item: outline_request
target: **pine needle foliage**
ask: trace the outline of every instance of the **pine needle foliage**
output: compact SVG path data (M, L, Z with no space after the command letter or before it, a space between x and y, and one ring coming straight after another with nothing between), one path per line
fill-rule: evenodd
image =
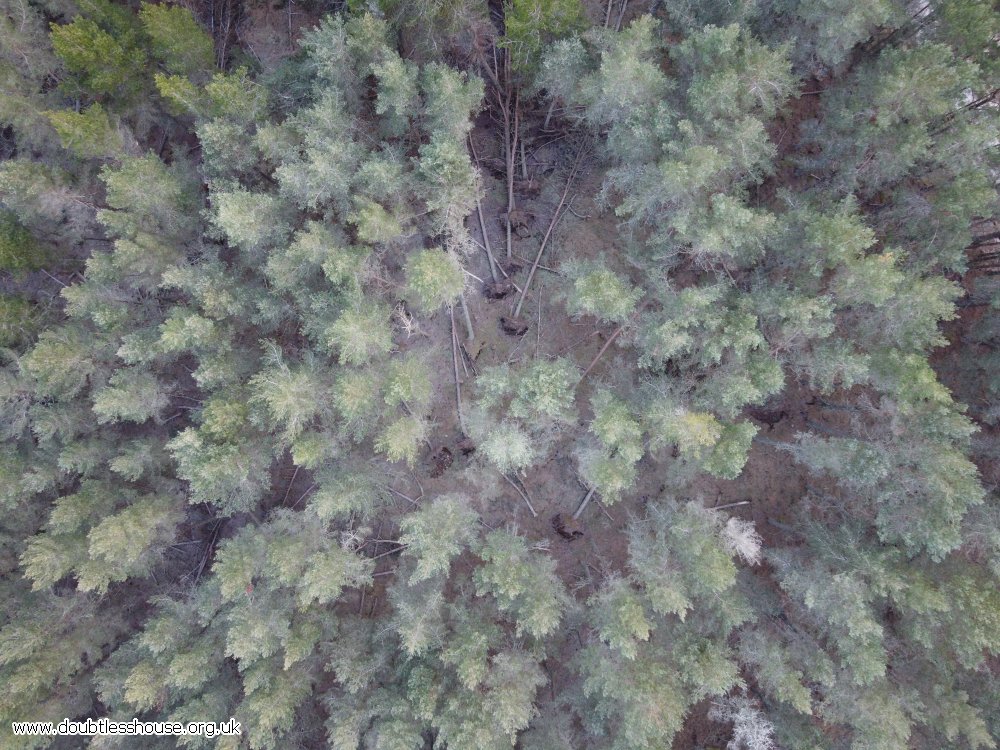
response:
M589 4L568 0L345 2L321 19L292 4L279 14L204 19L177 5L0 0L0 508L0 722L137 716L150 721L240 720L241 738L181 738L181 747L636 750L676 746L705 720L728 749L994 747L997 743L1000 541L996 509L998 298L995 290L997 13L989 0L935 0L920 8L894 0ZM531 280L513 261L535 256L539 216L554 218ZM529 305L523 320L509 317L505 277ZM49 739L2 736L0 747L46 747ZM474 330L454 338L455 319Z

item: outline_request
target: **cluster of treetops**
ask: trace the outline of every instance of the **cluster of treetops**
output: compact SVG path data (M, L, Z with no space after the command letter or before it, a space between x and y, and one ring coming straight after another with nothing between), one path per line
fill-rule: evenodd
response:
M240 738L89 738L85 747L613 750L704 746L688 729L698 721L734 750L995 748L1000 737L1000 505L994 492L1000 329L988 262L995 237L1000 14L993 0L673 0L594 3L560 0L382 0L321 7L293 53L266 63L220 36L206 15L177 5L86 0L0 0L0 509L0 748L82 747L81 740L11 737L9 721L88 717L242 721ZM595 370L572 351L480 363L464 383L461 430L477 449L434 493L416 489L431 442L454 416L455 319L482 308L470 273L487 267L475 214L493 180L478 168L468 141L474 125L490 131L513 94L527 139L547 130L563 135L547 190L558 192L571 171L588 171L616 241L595 254L553 241L546 320L570 319L615 337ZM587 509L591 540L565 545L508 495L559 453L617 522ZM754 457L770 456L777 496L769 525L746 506L712 510L697 492L709 482L738 483ZM798 432L768 432L747 410L809 401L812 416ZM570 569L559 557L591 543L588 564Z

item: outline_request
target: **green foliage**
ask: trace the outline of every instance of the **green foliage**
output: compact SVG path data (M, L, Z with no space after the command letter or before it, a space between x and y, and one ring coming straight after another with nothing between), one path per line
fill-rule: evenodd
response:
M692 607L711 605L735 584L737 571L732 559L736 550L723 532L722 519L716 514L692 504L684 505L669 503L651 513L647 521L633 524L629 529L629 557L637 580L642 583L653 611L661 615L674 613L683 621Z
M380 387L379 380L373 372L366 370L357 370L345 369L333 385L332 394L333 407L343 420L348 428L363 432L363 425L377 407Z
M884 632L869 607L871 595L862 581L845 573L829 576L814 568L800 568L796 570L789 567L790 560L782 560L781 583L783 589L804 601L807 607L823 619L836 645L841 665L850 672L854 684L867 685L879 679L885 674L887 658L883 641Z
M593 613L601 639L627 659L635 659L638 653L639 644L648 640L652 627L645 614L642 600L631 590L627 581L620 578L612 578L604 583L604 587L587 602Z
M0 347L8 348L17 346L33 337L40 321L39 316L28 301L13 295L1 294L0 299Z
M656 748L670 744L682 725L687 706L683 688L674 669L667 663L661 649L646 647L642 659L627 659L600 646L589 646L579 657L583 693L592 704L593 720L596 726L611 726L611 747L620 750L627 748Z
M743 661L752 665L758 670L759 678L765 690L778 699L787 703L803 714L810 714L812 710L812 703L809 690L803 683L804 673L796 667L795 663L779 644L754 630L740 639L740 654Z
M455 244L461 247L463 243L454 241L463 236L461 221L474 207L476 193L478 189L477 176L468 159L464 142L456 139L435 134L431 141L420 149L419 174L427 188L427 207L440 215L442 228L451 241L448 246Z
M270 367L260 372L251 379L250 386L255 392L252 399L264 403L271 420L284 427L284 437L289 440L294 439L309 425L322 409L326 391L326 387L321 371L311 359L293 368L284 362L279 349L275 345L269 352Z
M490 430L479 447L490 462L503 474L516 473L522 472L536 462L537 454L531 436L515 423L506 420Z
M90 0L94 14L87 16L80 15L68 24L52 24L50 38L53 50L71 75L74 82L86 91L98 96L106 96L126 100L136 95L144 85L141 76L148 56L141 45L139 33L131 13L104 0Z
M19 273L36 270L44 265L47 260L47 254L42 246L35 239L30 232L18 219L15 213L8 210L0 209L0 266L3 270Z
M768 23L774 24L779 18L782 28L774 28L776 35L796 40L795 61L811 70L841 67L856 44L866 41L882 26L901 21L901 7L894 3L883 0L862 5L844 2L816 2L812 0L785 2L780 9L784 13Z
M366 198L355 198L355 210L351 217L351 221L356 227L358 238L363 242L371 244L391 242L402 234L402 226L398 220L377 202Z
M198 430L187 428L167 443L166 447L177 462L179 474L189 482L192 502L214 503L225 513L244 511L254 505L266 490L268 478L267 472L271 462L270 452L266 444L250 446L246 443L216 442L205 438Z
M428 131L439 136L446 135L452 140L457 141L465 138L471 128L472 122L470 116L478 113L484 94L483 82L480 78L460 72L440 63L431 63L423 67L421 74L421 88L424 95L424 116Z
M71 398L80 392L96 369L96 365L86 346L86 334L77 326L64 326L43 331L35 347L22 359L21 364L27 374L33 381L38 392L47 396Z
M93 409L99 423L119 421L143 422L149 418L158 419L169 402L169 395L154 375L134 368L117 370L109 379L108 386L95 392Z
M567 292L567 309L574 314L593 315L602 321L624 323L633 313L642 292L599 263L574 263L565 271L573 281L572 289Z
M105 592L109 583L123 581L129 578L146 574L157 555L174 538L176 526L180 520L181 510L175 499L169 496L151 496L140 499L118 513L108 516L89 531L88 542L90 561L81 566L79 574L79 588Z
M644 454L641 426L631 413L627 405L605 390L601 390L593 397L591 405L595 416L589 430L600 440L600 449L585 450L581 456L581 472L588 485L595 488L610 503L615 501L634 484L636 476L635 466Z
M376 112L380 115L388 115L385 121L390 134L395 135L402 135L409 125L409 117L414 108L417 97L417 81L418 67L396 56L388 56L382 62L373 66L373 73L378 81L378 89Z
M58 135L63 146L82 158L96 158L116 155L123 150L123 140L118 130L112 122L107 113L98 102L79 112L68 110L59 110L45 113Z
M459 261L453 254L435 249L424 249L412 255L407 263L406 272L408 287L420 307L430 313L445 305L452 305L462 293L465 285L464 272Z
M201 119L219 118L215 125L227 124L241 127L253 122L263 115L267 102L267 92L252 79L247 68L241 67L229 73L216 72L208 83L201 87L191 81L186 75L154 74L154 82L160 95L177 114L187 113Z
M192 227L190 212L196 204L198 187L192 176L184 171L180 163L168 168L155 154L149 153L143 156L122 158L118 167L104 166L101 175L106 187L108 210L101 211L98 216L104 226L121 236L132 237L146 241L145 237L135 237L140 233L186 239Z
M746 31L734 24L723 27L709 26L685 40L676 50L675 57L682 70L692 78L687 95L695 112L708 121L737 117L752 113L770 117L791 91L793 82L788 64L781 52L775 52L757 41Z
M401 359L394 359L387 370L384 401L390 407L402 404L416 411L423 411L430 403L432 395L431 390L431 372L426 362L417 356L411 355Z
M235 190L215 193L214 198L217 225L233 244L248 252L279 243L288 235L288 226L281 219L281 204L273 197L267 194L255 193L240 188Z
M316 492L310 498L309 507L319 517L324 520L356 513L363 517L368 517L378 505L378 495L370 480L360 475L352 475L332 477L324 475L323 480Z
M345 310L327 330L324 337L328 347L337 349L341 363L357 365L365 364L372 359L380 357L388 353L392 346L391 330L389 326L389 315L383 306L373 301L357 301L353 306Z
M553 632L558 625L568 604L568 598L561 582L555 573L555 562L545 554L529 549L522 537L506 531L494 531L487 535L478 553L486 564L474 572L478 595L489 593L494 597L500 610L509 613L515 618L517 634L526 633L535 638L541 638Z
M395 462L404 461L411 467L415 464L422 443L426 440L427 426L423 420L412 416L404 416L389 424L378 436L375 441L375 449L386 456L389 461Z
M138 14L145 32L150 39L150 50L154 58L161 60L168 73L188 76L207 73L214 67L214 54L212 38L204 31L187 8L162 4L143 3Z
M470 506L469 498L459 495L445 495L437 498L418 512L408 515L401 524L400 543L407 546L407 553L417 557L417 564L409 579L415 583L448 572L451 562L473 539L478 516Z
M530 73L537 64L539 55L548 43L583 28L585 24L585 15L580 0L508 0L504 7L504 19L505 35L500 43L510 51L514 68L522 73Z
M0 303L1 504L0 721L107 715L188 721L237 716L249 747L418 748L430 741L453 750L669 748L706 712L732 747L992 747L998 735L991 665L1000 651L995 465L996 326L989 273L995 208L995 12L982 0L945 0L915 14L897 3L665 1L654 18L635 6L590 30L576 0L510 0L500 38L482 2L355 3L301 32L302 50L289 56L263 40L253 13L221 52L229 71L215 71L214 44L189 11L171 5L8 1L0 17L0 260L8 273ZM495 153L482 143L497 121L477 115L487 91L517 117L529 183L515 183L517 207L536 213L562 189L552 178L579 155L573 190L596 193L585 226L564 217L551 249L564 281L526 347L495 332L503 301L466 299L480 339L452 352L447 314L486 263L466 225L481 197L489 233ZM498 472L524 485L541 515L533 519ZM578 519L575 478L593 493Z
M726 479L734 479L740 475L746 462L748 453L757 428L749 422L741 422L727 425L723 428L718 441L703 466L708 473Z
M573 398L573 392L577 379L576 367L568 360L561 358L552 361L538 360L533 363L519 375L513 388L514 397L511 403L511 412L514 416L525 419L536 418L540 415L546 418L559 420L568 419L571 413Z
M689 460L699 460L718 443L722 435L722 426L714 415L701 412L691 412L674 406L668 402L660 402L649 416L655 431L651 440L651 446L655 448L667 445L676 445L680 455Z

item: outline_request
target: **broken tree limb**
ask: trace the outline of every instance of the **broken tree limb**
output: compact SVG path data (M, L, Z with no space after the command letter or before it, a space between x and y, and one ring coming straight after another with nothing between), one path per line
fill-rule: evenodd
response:
M579 519L586 508L595 492L595 487L591 487L571 517L574 521Z
M612 334L592 360L581 376L577 384L578 386L585 379L610 346L622 332L628 324L631 321L638 317L642 311L646 308L648 302L643 302L633 313L628 320L620 325Z
M623 20L627 6L629 0L622 0L617 20L615 27L615 32L620 32Z
M538 268L543 252L554 229L557 224L574 178L579 168L584 150L581 146L559 201L527 277L517 303L513 310L513 317L519 317L521 309L535 273Z
M542 130L548 132L550 120L554 110L556 102L554 97L550 102L550 103L545 116L542 128Z
M217 540L223 521L219 520L215 525L212 532L208 545L197 570L197 573L194 579L193 585L197 585L204 570Z
M542 320L542 293L543 285L539 290L538 294L536 336L536 345L534 358L537 359L540 347L541 326Z
M749 500L740 501L716 506L714 506L707 509L711 510L720 510L740 506L749 504L753 501Z
M497 263L493 255L486 229L482 211L481 202L478 194L476 198L476 203L478 219L484 243L483 248L487 254L491 275L494 282L498 281L497 268Z
M401 492L398 491L387 485L383 485L383 488L387 490L397 496L407 501L414 506L419 507L419 503L417 501Z
M600 500L595 498L594 501L608 520L614 522L615 520L606 507Z
M538 268L556 275L562 275L562 272L559 271L543 264L539 264ZM524 263L528 263L529 261L517 255L514 255L513 258Z
M467 435L463 414L457 351L458 343L457 331L455 326L454 311L453 307L450 308L451 330L453 365L455 384L457 414L460 427L463 435Z
M464 323L467 335L467 340L471 341L475 339L475 335L471 318L463 293L460 297L460 305L462 310Z
M509 477L505 474L501 472L501 476L515 489L522 498L527 506L533 517L539 517L526 493Z
M511 217L515 209L514 186L520 125L519 116L519 90L514 89L514 98L513 130L511 136L507 172L508 196L508 210L506 218L507 258L510 259L512 255L512 226ZM508 51L508 71L509 69L509 49ZM508 103L511 96L508 92Z
M295 469L287 487L286 492L284 496L282 502L282 506L286 503L290 492L299 472L300 466L296 465Z
M514 120L512 124L510 111L511 99L511 92L509 54L508 48L505 69L505 94L503 102L505 165L507 183L507 213L505 218L506 230L506 257L510 259L512 251L512 232L511 215L515 208L515 204L513 188L518 123L517 118L517 101L515 97L514 110Z
M588 375L610 346L624 329L625 325L624 324L615 330L592 360L581 376L578 384L582 382Z
M395 548L387 551L374 556L368 559L377 560L390 555L400 552L410 546L406 544L400 544Z
M494 282L498 281L497 270L497 263L493 255L483 215L480 197L477 190L476 201L476 205L478 221L483 239L483 248L487 254L492 278ZM479 160L471 134L469 138L470 149L474 158L477 170L479 169Z

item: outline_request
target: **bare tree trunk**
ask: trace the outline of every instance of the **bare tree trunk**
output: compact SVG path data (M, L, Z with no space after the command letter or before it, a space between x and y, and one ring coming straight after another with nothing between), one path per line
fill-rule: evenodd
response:
M543 252L561 213L574 177L580 164L585 148L581 147L565 186L564 190L548 227L519 297L518 301L513 310L513 317L518 317L535 273L538 267Z
M471 318L465 300L463 293L460 297L460 303L463 315L463 318L468 340L471 341L475 339L475 335Z
M518 93L514 91L514 102L513 129L509 136L506 154L507 158L506 163L508 198L508 207L506 219L506 255L509 261L512 256L512 227L511 216L515 208L514 190L513 190L517 148L519 132L519 98ZM509 75L509 54L508 52L507 85L507 102L509 106L511 94Z
M550 103L545 116L542 129L545 131L548 131L551 117L553 113L556 103L555 97L553 98Z
M463 435L467 435L464 419L458 365L458 357L457 353L458 345L454 314L454 307L452 306L450 310L453 365L456 395L456 405L459 424Z
M592 497L595 492L595 488L591 487L572 516L572 520L578 520L588 505Z
M487 254L491 276L494 282L498 282L497 268L497 264L492 252L490 241L488 236L483 214L480 196L477 191L476 200L477 216L483 240L483 245L484 249ZM477 170L479 169L479 160L471 134L469 140L470 149L474 158Z

